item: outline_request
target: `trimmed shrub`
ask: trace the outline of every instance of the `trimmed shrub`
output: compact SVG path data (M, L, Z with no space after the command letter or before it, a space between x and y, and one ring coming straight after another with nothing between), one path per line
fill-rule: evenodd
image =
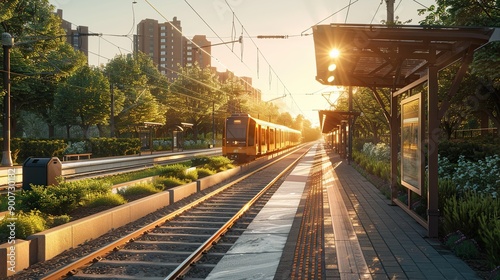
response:
M167 189L185 184L186 183L182 180L178 178L174 177L164 177L161 181L161 182L165 187L165 189Z
M0 220L0 243L4 243L7 242L10 235L10 228L7 226L12 222L11 218L15 219L15 237L20 239L24 239L29 236L38 232L42 231L46 229L46 223L44 219L39 211L31 211L27 213L20 212L14 216L6 216L4 219Z
M189 182L196 181L198 178L198 173L196 169L192 169L194 170L186 170L183 175L183 176L180 177L180 179L184 179L184 180Z
M74 210L78 207L86 203L86 200L90 197L110 192L111 188L111 184L103 180L89 179L82 179L84 180L60 182L59 185L53 186L32 186L32 190L28 191L24 190L20 192L16 193L16 205L18 205L19 209L26 212L37 209L47 214L56 215L67 214Z
M206 168L197 168L198 178L203 178L211 175L216 174L216 171Z
M188 166L181 164L174 164L172 165L157 166L159 170L158 175L166 177L176 177L180 178L184 176L185 171L188 167Z
M46 140L40 139L16 138L13 138L11 141L11 154L13 162L19 163L23 163L28 157L62 157L63 153L67 146L64 140L60 139L50 139ZM0 142L0 144L3 144L3 138Z
M218 172L233 168L234 166L232 163L233 161L223 156L216 156L214 157L198 157L192 160L192 165L201 168L206 168L214 170Z
M118 191L118 195L119 194L126 198L129 197L141 195L148 195L160 192L152 183L148 183L150 184L140 184L131 186Z
M124 204L127 202L124 197L118 194L114 193L108 193L106 194L98 195L89 199L88 203L84 206L91 208L103 206L116 206Z
M71 219L72 218L68 215L62 215L58 216L49 216L46 220L47 229L48 228L50 228L58 226L64 224L68 223Z
M92 138L89 140L90 144L92 153L94 157L118 156L125 155L129 155L141 153L140 152L141 143L139 138Z

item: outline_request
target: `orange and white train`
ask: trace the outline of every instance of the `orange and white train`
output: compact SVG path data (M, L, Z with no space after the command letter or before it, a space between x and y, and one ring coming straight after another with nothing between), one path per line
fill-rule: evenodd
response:
M287 148L300 144L302 136L300 131L276 124L264 121L254 118L247 114L234 114L226 118L222 148L223 155L239 162L245 162L253 160L260 156L265 155Z

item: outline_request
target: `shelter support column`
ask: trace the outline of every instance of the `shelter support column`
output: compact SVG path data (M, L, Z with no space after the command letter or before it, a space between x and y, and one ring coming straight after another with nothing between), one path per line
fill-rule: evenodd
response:
M428 120L427 124L428 126L428 143L427 147L428 163L428 186L427 195L428 207L427 211L428 223L428 235L430 238L434 238L438 237L439 216L438 201L438 150L439 132L440 134L439 125L440 121L439 119L438 96L438 70L436 66L432 65L428 69L428 92L427 96Z
M391 151L390 158L390 165L391 171L390 175L391 185L391 204L395 205L394 201L398 196L398 162L399 140L400 142L399 134L400 124L398 121L398 98L391 93L391 102L390 106L391 110L390 121L390 147Z

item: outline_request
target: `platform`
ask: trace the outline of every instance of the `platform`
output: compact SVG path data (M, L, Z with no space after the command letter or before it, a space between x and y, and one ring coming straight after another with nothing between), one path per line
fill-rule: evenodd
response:
M325 150L321 144L316 144L298 164L278 190L226 255L213 270L207 279L388 279L480 279L468 265L450 252L442 248L438 240L426 238L426 230L399 207L390 205L390 201L386 197L351 166L334 154Z

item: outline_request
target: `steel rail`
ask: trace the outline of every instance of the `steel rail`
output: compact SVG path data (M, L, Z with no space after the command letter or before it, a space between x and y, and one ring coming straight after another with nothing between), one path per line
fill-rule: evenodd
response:
M41 277L40 280L45 280L62 279L66 277L75 275L77 269L98 261L104 256L112 252L116 249L130 242L147 233L157 227L180 215L184 212L211 198L260 171L276 163L300 148L303 147L302 145L281 157L277 158L261 167L244 175L200 198L182 207L163 217L158 219L139 229L118 239L79 259ZM303 157L305 153L304 153L285 170L287 170L296 163L299 159ZM282 171L273 181L275 182L286 171ZM189 258L192 262L195 257L193 253ZM186 266L184 261L181 265L184 267ZM199 255L205 251L201 249ZM226 231L220 231L221 235ZM249 208L246 205L242 208ZM206 244L201 245L205 246ZM182 271L186 270L185 268Z
M282 171L258 193L248 202L227 222L195 251L187 258L172 272L164 280L180 279L201 256L204 252L208 251L225 232L234 225L234 224L256 201L263 195L282 177L306 154L304 153L295 160L286 168ZM278 161L273 162L268 164L252 173L251 175L277 162Z

